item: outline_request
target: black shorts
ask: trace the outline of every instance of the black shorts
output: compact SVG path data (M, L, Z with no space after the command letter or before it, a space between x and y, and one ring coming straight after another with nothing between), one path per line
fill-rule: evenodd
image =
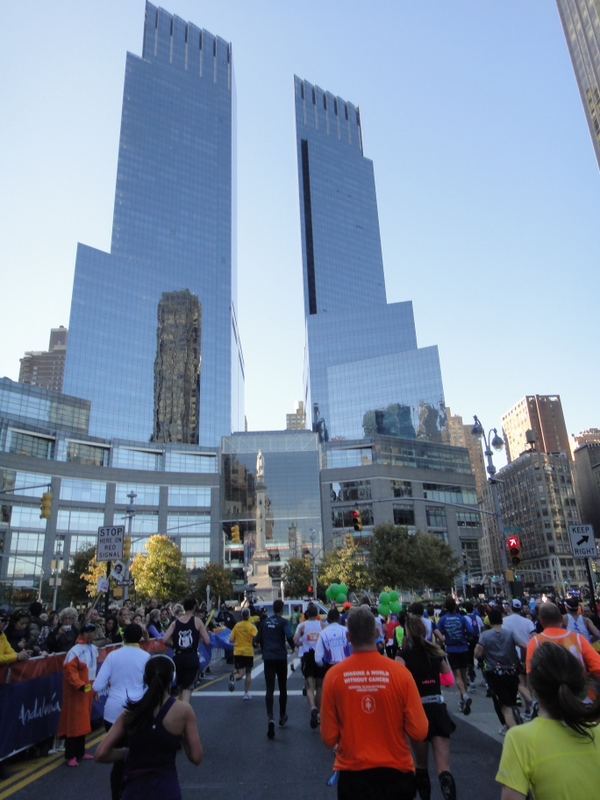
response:
M413 800L417 793L415 772L405 772L385 767L354 771L339 771L338 800Z
M455 731L456 726L449 714L445 703L425 703L423 707L429 723L429 729L426 741L430 741L432 737L436 737L449 738L451 734Z
M519 685L519 676L517 670L511 673L504 672L500 675L492 671L487 671L483 673L491 691L496 697L501 706L510 707L516 705L517 696Z
M322 679L324 677L325 671L323 667L317 665L315 661L315 651L311 649L304 653L301 660L301 669L302 675L306 678Z
M463 652L453 653L447 652L447 658L450 666L453 671L463 669L468 669L469 663L469 654L467 650Z
M236 670L253 669L254 656L234 655L234 663Z
M184 690L194 688L199 670L199 659L196 652L180 652L179 654L175 654L173 659L176 667L176 686Z

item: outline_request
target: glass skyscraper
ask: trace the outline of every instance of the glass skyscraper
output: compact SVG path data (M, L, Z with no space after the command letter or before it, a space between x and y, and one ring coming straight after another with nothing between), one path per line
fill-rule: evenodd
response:
M199 392L197 413L192 409L196 440L205 447L219 447L222 436L244 428L242 353L236 318L235 202L233 169L235 128L234 83L231 46L223 40L147 2L142 57L127 55L111 249L110 254L78 244L69 330L69 342L63 386L65 393L91 400L90 434L149 442L155 432L155 421L163 413L155 398L164 396L165 386L177 385L182 363L190 375L197 374L189 358L196 358ZM201 330L180 332L171 343L171 368L165 360L157 371L161 334L161 299L187 293L197 299L198 311L189 317Z
M599 166L600 166L600 0L556 0L575 73Z
M411 302L387 304L373 168L373 163L364 156L359 108L296 77L295 82L296 121L306 333L305 401L321 439L355 439L380 434L440 441L445 419L443 387L437 347L418 348Z

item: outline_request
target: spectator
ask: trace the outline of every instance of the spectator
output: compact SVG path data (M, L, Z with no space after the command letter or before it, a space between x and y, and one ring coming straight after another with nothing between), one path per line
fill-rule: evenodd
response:
M31 623L31 619L29 611L21 609L13 613L5 630L6 637L12 649L16 651L25 650L32 652L34 655L38 655L40 651L38 644L38 640L40 631L38 626Z
M164 634L161 624L161 617L162 611L158 609L153 609L148 616L147 625L147 631L150 638L157 639L163 638Z
M0 608L0 665L5 665L20 661L28 660L31 656L31 652L26 650L15 651L10 645L4 632L9 620L8 613Z
M105 621L105 631L106 645L117 644L122 642L122 636L120 632L118 621L116 615L109 615Z
M49 633L46 644L48 652L52 653L69 651L75 644L79 635L79 630L76 624L77 618L77 610L72 607L67 607L60 613L59 620L59 624Z

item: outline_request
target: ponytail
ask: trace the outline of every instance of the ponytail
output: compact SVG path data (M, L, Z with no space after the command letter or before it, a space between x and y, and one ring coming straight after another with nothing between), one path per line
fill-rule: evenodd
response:
M594 739L591 729L595 727L600 713L600 697L591 704L582 702L579 698L586 685L581 663L565 647L549 642L545 642L537 647L532 659L529 677L530 685L541 704L553 719L560 720L578 734Z
M134 733L146 726L152 720L154 713L160 706L165 694L169 690L174 676L175 668L173 660L168 656L161 654L151 657L146 663L144 674L144 682L148 688L146 692L140 700L135 702L128 699L125 707L124 726L128 734Z

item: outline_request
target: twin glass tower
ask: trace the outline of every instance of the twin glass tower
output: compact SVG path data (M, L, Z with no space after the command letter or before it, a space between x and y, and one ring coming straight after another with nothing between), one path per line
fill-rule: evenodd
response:
M222 437L244 429L244 367L237 321L235 230L235 101L231 45L147 2L142 57L127 55L111 250L107 253L79 244L77 254L63 392L91 400L90 433L101 437L219 447ZM437 347L418 349L411 303L387 304L372 163L363 156L359 110L354 105L295 78L296 114L306 329L305 400L322 439L355 439L379 433L439 441L445 420L443 391Z

